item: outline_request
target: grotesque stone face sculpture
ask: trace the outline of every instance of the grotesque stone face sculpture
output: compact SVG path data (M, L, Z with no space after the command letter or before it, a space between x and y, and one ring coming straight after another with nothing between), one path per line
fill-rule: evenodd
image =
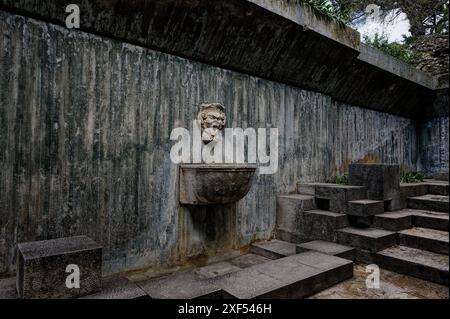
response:
M211 103L209 104L204 104L200 105L200 111L197 119L201 122L202 136L202 141L207 144L213 141L218 141L221 135L220 132L225 126L226 119L224 106L219 103Z

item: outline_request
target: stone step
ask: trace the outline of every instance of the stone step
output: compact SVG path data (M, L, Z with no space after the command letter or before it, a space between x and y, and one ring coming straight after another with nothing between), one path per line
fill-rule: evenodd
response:
M331 242L319 240L314 240L316 241L312 241L296 245L296 250L297 254L302 253L309 250L318 252L339 257L346 259L353 260L355 255L355 249L352 247L346 246Z
M408 198L407 202L408 208L433 211L449 213L449 196L427 194L427 195L412 197Z
M425 180L425 182L428 187L428 193L430 194L448 196L449 194L449 183L447 179L447 181L431 180Z
M448 213L428 211L418 210L409 210L413 212L413 224L418 227L428 228L433 229L445 231L449 232L449 215Z
M388 270L441 284L445 285L449 285L449 256L438 254L431 252L404 246L394 246L396 247L391 247L377 253L376 256L376 263L381 267Z
M402 210L400 211L388 212L375 216L374 223L374 227L375 227L391 231L398 231L406 229L411 228L413 224L413 217L412 213L408 210Z
M366 198L366 188L362 186L355 186L338 184L326 183L297 183L297 192L301 194L309 195L317 197L322 199L337 200L347 201L352 200L357 200Z
M296 254L296 245L292 243L275 239L273 240L255 243L250 246L250 253L258 255L271 259L276 259Z
M341 244L346 245L360 249L370 252L377 252L384 249L392 246L396 244L396 233L390 231L374 228L365 228L365 229L350 227L345 228L337 230L337 242Z
M359 217L367 217L382 214L384 213L384 201L380 201L370 200L365 199L363 200L348 201L346 214Z
M138 285L123 277L112 277L108 278L104 278L102 285L102 291L97 293L80 298L81 299L150 299L146 292L141 289Z
M338 229L343 228L348 226L348 217L347 215L319 209L315 209L303 212L298 214L297 223L288 230L276 227L276 238L280 240L295 243L300 243L312 240L318 240L335 241L335 231Z
M353 276L353 262L345 259L316 252L307 252L286 257L250 267L237 272L231 273L217 278L212 281L213 285L222 289L228 297L242 299L267 298L297 299L307 297L317 292L332 286Z
M429 251L441 254L448 254L449 248L449 234L448 232L431 229L416 227L404 230L398 232L399 242L400 245Z
M428 194L428 185L424 183L420 182L421 183L401 183L400 186L400 192L404 199L405 198L411 197L422 196Z
M448 231L449 229L449 214L446 213L411 209L405 209L397 211L383 213L385 214L376 215L374 221L374 227L394 231L398 231L410 228L414 226L439 230Z

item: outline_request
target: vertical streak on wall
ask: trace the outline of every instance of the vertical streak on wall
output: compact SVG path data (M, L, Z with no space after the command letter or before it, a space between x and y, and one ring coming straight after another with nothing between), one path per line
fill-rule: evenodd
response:
M294 190L296 181L323 181L334 175L344 173L352 161L379 161L395 163L414 168L417 153L414 121L334 102L328 96L195 62L154 51L0 12L0 189L0 272L13 270L17 242L86 234L104 246L104 272L109 273L147 266L164 267L200 256L208 256L247 245L257 239L270 238L275 225L276 195ZM276 174L259 176L245 199L233 206L190 209L177 205L177 166L171 163L169 155L172 142L168 139L172 129L180 126L190 129L201 102L222 102L226 107L229 127L279 127L279 169Z
M432 173L449 170L449 117L439 117L425 120L420 122L418 126L419 134L419 158L418 169L428 173Z

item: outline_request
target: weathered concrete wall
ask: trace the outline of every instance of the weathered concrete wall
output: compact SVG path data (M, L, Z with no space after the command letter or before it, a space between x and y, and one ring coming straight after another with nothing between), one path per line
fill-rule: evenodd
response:
M427 119L418 123L419 153L420 151L418 169L428 173L432 173L449 170L449 117L438 117L436 118Z
M104 245L105 272L116 272L145 266L164 267L198 257L205 257L249 244L252 240L271 237L275 221L275 198L277 194L293 191L298 180L309 181L322 180L346 171L349 163L358 160L397 163L413 169L417 158L415 124L413 120L337 103L328 96L195 62L127 44L0 12L0 199L0 272L14 270L14 249L17 242L84 234ZM173 127L189 127L196 116L199 103L217 101L227 106L228 127L278 127L280 131L279 170L277 174L259 176L246 198L233 207L211 207L192 211L178 206L176 190L177 170L168 157L172 143L168 138Z

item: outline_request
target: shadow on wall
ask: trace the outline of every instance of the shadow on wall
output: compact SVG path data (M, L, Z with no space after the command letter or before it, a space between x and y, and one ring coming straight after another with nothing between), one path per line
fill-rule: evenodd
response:
M182 206L179 213L178 228L178 262L191 261L195 263L207 263L208 257L215 256L221 253L237 248L238 239L237 218L237 204L230 204L228 205L183 206Z

